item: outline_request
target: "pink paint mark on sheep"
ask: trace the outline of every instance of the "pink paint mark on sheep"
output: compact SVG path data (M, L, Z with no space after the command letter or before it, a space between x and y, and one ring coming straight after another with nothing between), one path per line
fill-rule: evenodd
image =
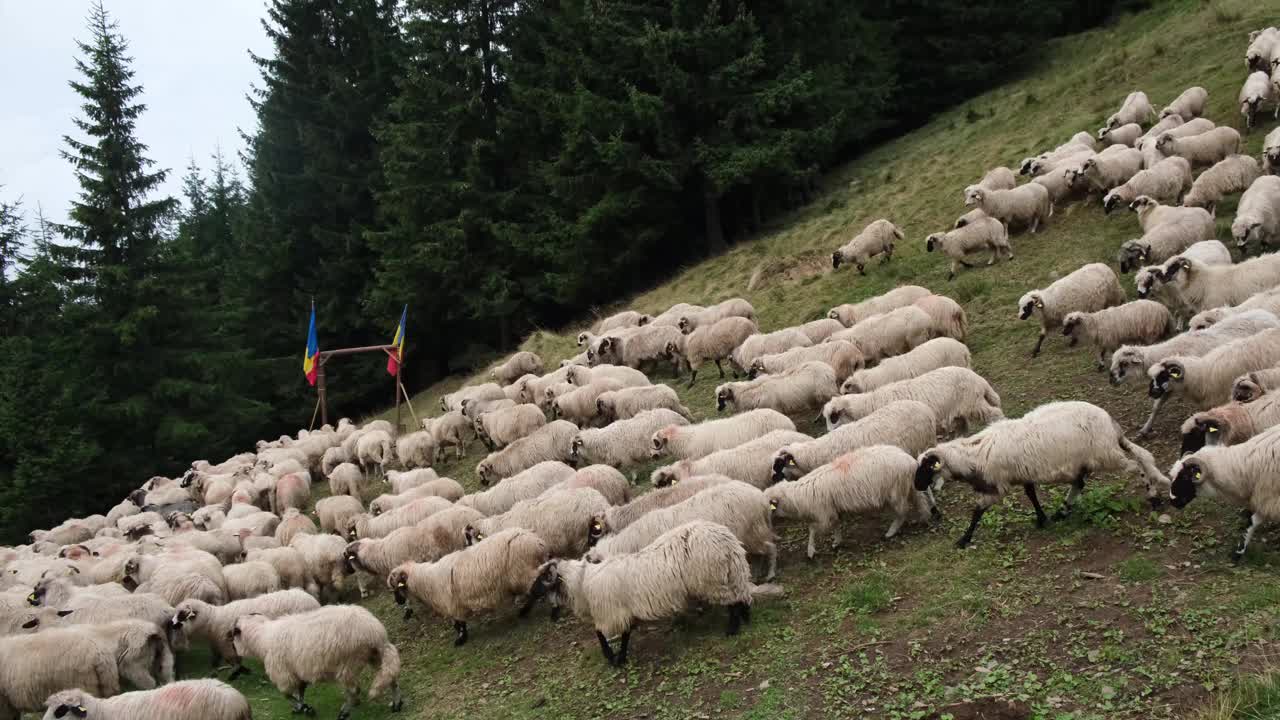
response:
M196 693L192 687L179 684L164 686L157 691L156 700L158 704L177 710L192 710L195 703Z

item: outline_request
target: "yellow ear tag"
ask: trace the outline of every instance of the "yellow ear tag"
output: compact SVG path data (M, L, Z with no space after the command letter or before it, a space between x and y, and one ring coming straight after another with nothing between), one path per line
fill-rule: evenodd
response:
M770 507L771 511L776 510L777 508L777 502L771 500L769 504L770 504Z
M403 581L399 581L397 585L398 588L405 588L407 584Z
M1197 472L1195 476L1195 479L1199 480L1202 478L1202 474L1199 472Z
M33 593L32 593L27 598L29 602L34 602L38 600L37 596Z
M77 706L76 710L78 714L83 715L87 713L87 710L82 706Z
M1179 371L1175 370L1171 370L1170 372L1170 376L1175 379L1177 379L1181 377L1181 373Z
M1215 433L1219 430L1215 427L1209 427L1207 431L1211 433Z
M1040 308L1044 308L1044 304L1042 300L1041 301L1037 301L1036 306Z
M787 464L791 466L794 466L798 464L794 458L790 458Z
M940 470L942 466L940 461L935 461L933 468L936 472L936 470Z

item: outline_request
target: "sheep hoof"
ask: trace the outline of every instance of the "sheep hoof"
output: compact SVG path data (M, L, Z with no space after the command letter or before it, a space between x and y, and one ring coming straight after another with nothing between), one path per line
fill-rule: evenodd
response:
M350 712L347 710L341 710L337 716L337 720L349 720L350 716Z
M1152 510L1157 510L1164 506L1164 498L1157 496L1149 498L1149 503ZM1139 437L1143 437L1140 434Z
M1244 554L1244 549L1236 549L1231 552L1229 556L1230 561L1235 565L1239 564L1243 558Z
M303 703L295 704L292 710L292 714L304 714L310 716L315 716L315 709L310 705Z
M954 547L957 549L964 549L968 547L971 541L971 537L963 536L955 542Z
M403 699L396 699L390 706L390 710L395 713L401 712L403 709Z
M930 509L930 521L940 521L943 517L943 515L939 508L935 506Z

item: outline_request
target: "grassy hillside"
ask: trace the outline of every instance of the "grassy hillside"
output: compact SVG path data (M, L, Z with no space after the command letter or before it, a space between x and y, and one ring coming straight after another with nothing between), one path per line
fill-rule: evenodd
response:
M640 627L632 638L631 666L619 672L603 664L591 628L571 618L552 624L542 609L523 622L511 611L472 622L470 644L455 650L448 622L427 618L403 622L386 596L371 601L403 652L407 716L428 718L615 717L676 718L797 718L823 715L904 718L980 717L1091 718L1187 718L1215 706L1212 717L1276 717L1276 689L1253 679L1239 693L1220 693L1265 668L1280 649L1280 585L1275 581L1280 535L1262 532L1240 568L1225 561L1239 524L1235 512L1205 499L1164 516L1147 511L1135 478L1096 477L1072 520L1037 531L1021 495L987 514L970 550L951 548L968 518L969 493L952 485L941 494L946 517L939 525L911 527L894 541L880 540L886 524L874 519L847 522L844 548L804 560L804 529L784 524L780 576L789 596L758 608L752 625L737 638L725 638L720 610ZM1084 349L1068 351L1060 337L1050 337L1040 359L1027 358L1038 328L1016 319L1016 298L1090 261L1111 261L1120 243L1140 234L1133 214L1103 215L1097 202L1059 207L1046 232L1014 238L1015 261L946 278L945 259L923 251L926 234L949 227L964 210L960 191L994 165L1008 165L1098 127L1132 89L1144 89L1158 108L1192 84L1210 89L1210 119L1243 128L1234 99L1243 80L1246 33L1275 21L1275 3L1183 0L1047 46L1020 79L958 107L904 138L875 149L828 177L825 195L762 237L679 273L670 282L632 299L627 306L655 313L678 301L705 303L740 295L754 303L763 329L774 329L821 317L833 305L865 298L904 283L921 284L959 300L970 315L974 368L993 382L1010 417L1053 399L1083 399L1104 406L1128 428L1139 426L1150 404L1137 384L1112 389ZM842 238L880 216L900 224L909 236L890 265L869 265L867 277L830 269L829 254ZM1148 444L1164 468L1175 460L1177 427L1188 409L1169 405ZM286 718L289 708L257 671L239 686L255 697L255 718ZM574 328L534 334L524 345L553 361L574 354ZM715 372L705 372L683 400L701 418L714 416ZM474 489L478 449L440 470ZM469 380L457 377L417 396L417 411L438 414L438 396ZM336 712L339 697L331 688L316 688L309 698L323 716ZM1227 238L1235 200L1218 207L1220 237ZM384 706L365 704L357 718L390 717ZM1257 155L1269 124L1248 138L1249 152ZM996 711L994 696L1016 702L1015 709ZM1062 494L1053 489L1045 507L1057 506Z

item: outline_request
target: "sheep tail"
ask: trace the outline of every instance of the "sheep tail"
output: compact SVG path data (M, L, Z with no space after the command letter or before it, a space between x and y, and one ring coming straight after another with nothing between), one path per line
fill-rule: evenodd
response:
M1150 452L1119 434L1119 443L1122 451L1139 465L1147 479L1149 488L1152 483L1160 483L1167 486L1171 483L1159 469L1156 465L1153 457Z
M370 699L378 697L382 692L396 684L401 668L400 656L395 646L388 642L377 652L379 667L370 687L369 694Z
M757 600L774 599L785 596L785 591L782 585L774 583L768 583L759 585L752 585L750 591L753 601Z
M1001 399L993 387L988 383L983 391L984 400L990 405L999 410L1002 406Z

